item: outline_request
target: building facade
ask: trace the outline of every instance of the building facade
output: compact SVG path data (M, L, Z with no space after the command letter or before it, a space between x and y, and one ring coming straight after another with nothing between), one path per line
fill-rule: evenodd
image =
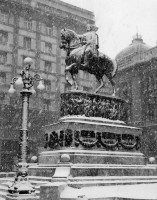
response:
M92 12L70 5L59 0L0 0L0 87L0 116L1 120L0 127L0 169L3 171L9 171L13 170L13 163L17 162L18 143L21 115L21 103L19 90L15 95L11 97L8 95L8 91L12 78L18 75L23 68L23 59L30 56L33 60L33 64L31 69L31 73L40 73L43 79L46 88L44 92L41 93L36 90L36 94L30 98L29 131L29 150L30 156L37 153L37 146L43 146L43 137L40 130L41 126L54 121L58 118L59 101L60 93L69 89L69 85L65 81L64 74L65 62L65 52L59 48L60 36L60 30L63 28L69 28L75 31L79 34L86 32L86 24L88 23L95 24L94 15ZM79 84L81 89L90 91L93 86L93 77L85 73L81 72L79 74Z
M118 65L118 73L115 79L117 87L117 94L123 98L127 101L126 116L126 122L135 126L140 127L143 129L142 141L141 141L143 153L147 156L156 156L157 154L157 120L157 48L156 46L152 48L144 43L141 37L137 34L134 38L130 46L123 50L116 56L116 60Z

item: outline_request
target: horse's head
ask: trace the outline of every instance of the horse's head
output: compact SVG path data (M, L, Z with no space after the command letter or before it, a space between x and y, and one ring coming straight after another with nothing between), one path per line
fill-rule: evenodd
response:
M66 29L62 29L61 32L61 41L60 48L62 49L66 49L68 45L68 42L66 34Z
M78 41L78 37L77 34L73 31L69 29L65 29L65 28L61 30L61 41L60 48L65 49L69 47L70 49L71 45L75 45L73 43L75 42L76 44L76 38Z

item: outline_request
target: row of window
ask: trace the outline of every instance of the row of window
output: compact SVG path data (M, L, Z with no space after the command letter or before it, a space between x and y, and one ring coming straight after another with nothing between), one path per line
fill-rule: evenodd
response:
M44 71L47 72L51 73L56 70L53 69L53 65L52 62L48 61L44 61ZM0 51L0 64L6 64L7 62L7 53L2 51ZM23 56L23 60L24 60L26 56Z
M153 120L157 118L157 101L156 96L155 98L153 94L151 97L151 92L152 92L157 89L157 83L155 83L157 79L156 76L156 74L152 74L154 75L146 77L145 78L143 82L143 91L144 97L143 101L143 106L144 116L143 114L144 120ZM123 99L125 99L129 106L129 102L131 103L132 96L131 95L131 90L128 83L123 83L120 85L120 89L118 94L117 95L121 97ZM126 116L130 117L131 115L132 106L130 103L130 108L128 110L128 115ZM131 121L131 119L128 119L128 121ZM147 92L147 96L146 94Z
M53 37L51 36L56 36L57 32L56 34L56 27L52 26L53 27L48 26L45 24L40 22L39 25L39 29L40 33L42 33L48 36ZM22 24L22 28L26 29L27 30L32 31L33 29L33 21L31 20L24 20L24 22ZM0 12L0 22L2 22L8 24L9 22L9 15L8 13L4 13Z
M40 22L39 23L39 30L40 32L45 34L46 35L51 37L56 35L55 30L56 30L54 26L50 27L51 26L46 26L46 25ZM31 31L32 29L33 31L33 22L31 21L25 20L24 23L23 28L24 28Z
M8 32L1 30L0 31L0 44L7 44L8 42ZM32 39L29 37L24 37L23 40L23 47L26 49L30 50L32 46ZM45 42L45 47L44 52L50 54L52 53L53 44L48 42Z
M47 42L46 41L44 47L43 51L44 53L51 54L56 51L54 50L56 49L52 49L57 47L52 45L54 44ZM28 37L24 37L23 47L28 50L33 49L31 48L32 46L32 39Z
M142 82L142 86L144 97L143 99L144 103L144 107L145 107L144 111L145 115L144 113L144 119L147 120L153 120L157 118L157 111L156 107L157 103L156 96L156 92L155 92L157 89L157 77L156 73L150 73L152 74L146 73L148 74L144 74Z
M157 89L157 78L156 73L153 73L150 75L147 74L147 76L143 78L143 92L146 93L148 91L153 91Z
M147 104L145 107L145 111L144 109L145 113L144 116L145 120L152 120L157 119L157 108L156 104Z
M49 6L39 2L38 1L37 6L38 9L47 13L53 13L58 15L62 15L62 17L66 17L64 18L68 17L68 13L59 11L58 9L55 9Z

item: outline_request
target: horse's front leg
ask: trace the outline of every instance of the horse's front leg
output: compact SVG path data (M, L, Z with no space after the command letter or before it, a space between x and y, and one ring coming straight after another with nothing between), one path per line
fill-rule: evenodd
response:
M76 65L76 63L72 63L71 65L65 67L65 72L68 71L70 71L72 67Z
M69 79L68 73L69 75L70 73L70 72L65 70L65 79L67 82L68 83L72 86L73 85L73 81Z
M113 92L112 96L114 96L115 98L116 93L115 86L113 86Z
M96 87L95 93L96 93L104 86L104 82L103 79L100 79L99 81L100 83L100 85L97 89Z
M111 84L113 89L113 93L112 96L115 96L116 95L115 84L115 83L111 77L109 80Z
M77 79L76 75L72 75L72 77L75 87L76 90L78 90L78 85L76 79Z

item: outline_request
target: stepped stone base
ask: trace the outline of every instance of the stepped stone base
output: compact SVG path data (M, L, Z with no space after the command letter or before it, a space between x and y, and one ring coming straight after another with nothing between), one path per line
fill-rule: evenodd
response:
M45 135L45 149L48 149L39 154L38 164L29 167L29 176L48 177L52 177L51 182L40 186L40 200L88 200L99 200L136 199L157 199L157 196L148 196L149 192L157 189L157 165L147 165L144 155L138 151L141 145L140 140L142 130L138 128L126 125L123 121L125 110L124 101L116 97L72 91L61 95L61 118L57 123L48 125L42 128ZM139 196L133 195L134 191L141 191ZM143 195L142 190L146 191L146 195Z
M95 177L100 176L157 176L157 169L153 166L149 166L145 165L145 159L142 153L134 152L126 152L104 151L94 151L74 149L65 149L67 150L62 150L48 151L42 152L39 157L39 161L38 165L30 166L29 169L29 175L36 176L52 177L56 177L56 173L63 173L60 176L69 178L67 176L78 177L91 176Z
M80 149L76 148L78 149L67 149L63 150L47 151L41 153L39 157L39 167L40 165L44 166L48 166L52 165L57 164L61 161L63 155L67 154L70 158L69 162L73 163L74 164L80 163L85 164L118 164L137 165L144 165L145 163L145 159L142 153L134 152L126 152L106 151L93 151Z
M29 176L40 176L58 178L65 178L65 180L69 180L69 177L82 177L86 176L95 178L100 176L104 177L111 176L157 176L157 170L156 166L152 165L145 165L145 159L142 153L136 152L126 152L104 151L94 151L79 149L65 149L67 150L62 150L48 151L42 152L39 157L39 164L29 167Z
M134 166L123 165L125 166L119 165L99 165L95 166L87 165L74 165L72 166L67 167L55 166L51 167L33 166L29 168L29 175L32 176L36 176L53 177L56 171L56 170L60 169L63 173L64 174L64 170L66 174L67 168L69 172L68 176L76 177L81 176L79 177L88 176L157 176L157 170L156 166L151 167L151 166L140 165ZM62 175L62 177L66 177L65 175Z
M102 151L79 149L67 149L49 151L45 151L40 154L39 160L38 164L29 167L29 176L48 177L52 177L51 183L49 183L40 186L40 200L53 200L51 199L59 200L71 200L78 199L78 196L86 195L81 200L85 200L89 199L94 200L100 200L109 199L113 200L130 199L141 199L145 200L152 199L157 200L157 197L150 195L150 199L149 197L144 195L136 198L136 195L132 195L133 191L136 191L136 186L140 190L144 189L148 193L153 191L155 184L157 188L157 165L148 165L145 163L145 159L142 153L138 152ZM126 193L123 191L127 191Z

